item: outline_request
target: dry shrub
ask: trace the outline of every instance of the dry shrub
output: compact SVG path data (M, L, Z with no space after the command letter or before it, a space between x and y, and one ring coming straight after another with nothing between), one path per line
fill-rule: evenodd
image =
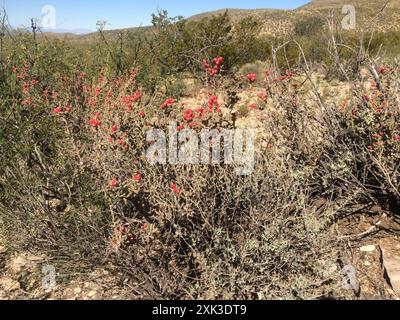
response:
M338 205L350 197L356 202L386 198L388 202L399 201L399 168L398 69L391 67L387 71L381 70L381 82L378 89L366 88L362 81L354 89L353 96L346 105L326 105L315 96L301 95L298 78L305 76L300 72L270 70L262 81L266 98L263 107L270 112L270 117L262 123L256 150L254 172L248 176L237 176L234 166L218 165L150 165L144 155L149 145L145 133L152 128L165 130L172 119L198 130L205 127L236 128L234 109L238 101L238 91L245 81L234 83L221 74L213 75L204 85L204 99L197 110L183 116L188 107L171 98L156 93L148 94L136 81L138 69L114 78L105 68L94 80L80 73L61 75L54 84L43 84L31 75L29 67L18 68L24 75L10 74L9 83L19 90L7 97L8 118L2 114L2 150L9 158L2 157L0 188L1 237L16 250L23 248L45 252L61 269L70 272L111 262L138 284L136 289L146 298L164 298L183 299L194 298L255 299L278 298L318 298L338 293L340 271L335 264L335 241L328 228L346 208ZM318 212L314 202L322 198L334 202Z

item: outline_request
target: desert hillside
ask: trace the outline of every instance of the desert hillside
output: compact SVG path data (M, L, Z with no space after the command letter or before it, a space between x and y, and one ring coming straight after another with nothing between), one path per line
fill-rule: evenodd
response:
M348 5L350 1L342 0L315 0L303 6L293 10L283 10L261 9L252 10L226 9L200 14L189 18L189 20L198 20L204 18L221 14L228 10L230 16L233 20L237 21L245 17L254 17L261 20L263 24L263 34L279 37L290 35L293 31L296 22L310 16L318 16L326 17L331 13L338 17L343 16L342 11L343 6ZM379 2L374 2L367 0L356 0L351 2L354 6L356 10L357 30L371 30L384 32L396 30L400 30L400 1L394 0L389 0L385 5L385 1Z
M42 35L32 20L32 30L19 31L7 25L7 13L0 11L0 299L42 299L233 300L400 299L400 63L399 0L385 3L353 0L357 17L355 30L342 29L342 8L348 0L318 0L293 10L218 10L180 20L161 10L152 15L152 26L108 31L101 22L97 33L82 35L49 33ZM118 1L101 8L120 12L127 7ZM327 21L337 23L335 28L327 28Z
M314 0L307 4L293 10L266 9L258 9L250 10L228 8L210 12L201 13L188 18L187 21L200 21L205 18L213 17L228 12L232 21L237 22L246 17L252 17L259 20L263 24L261 35L267 35L277 37L286 37L293 34L296 23L309 17L320 17L324 19L332 13L338 19L345 16L342 12L343 6L348 5L348 1L344 0ZM394 0L390 0L386 2L372 2L368 0L355 0L351 2L354 6L356 10L356 31L368 31L381 32L396 31L400 30L400 1ZM45 33L51 37L58 37L78 41L88 41L93 39L96 35L95 33L84 35ZM108 37L115 37L118 32L131 30L140 31L147 31L147 27L107 31Z

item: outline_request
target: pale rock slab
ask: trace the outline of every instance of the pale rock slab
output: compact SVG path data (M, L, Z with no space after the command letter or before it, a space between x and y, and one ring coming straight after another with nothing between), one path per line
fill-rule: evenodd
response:
M387 243L388 242L381 243L380 247L382 252L382 256L383 266L387 275L389 281L392 288L396 293L400 293L400 242L393 242Z

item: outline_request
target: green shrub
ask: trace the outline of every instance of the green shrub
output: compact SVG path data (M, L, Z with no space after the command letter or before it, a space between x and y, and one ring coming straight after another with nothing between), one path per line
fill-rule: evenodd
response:
M315 16L310 16L296 22L294 29L295 29L295 33L297 36L301 36L312 37L317 35L321 33L326 23L325 22L322 18Z

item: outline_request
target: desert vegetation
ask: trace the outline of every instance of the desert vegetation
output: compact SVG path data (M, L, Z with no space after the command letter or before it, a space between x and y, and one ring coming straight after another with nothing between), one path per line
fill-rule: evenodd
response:
M260 34L262 25L258 18L248 17L233 21L227 12L214 16L189 21L179 17L171 18L165 10L153 15L153 27L109 33L101 22L94 39L82 43L49 37L37 30L15 32L2 25L0 60L0 240L11 252L26 251L43 254L65 281L103 266L127 279L137 299L293 299L354 298L360 292L343 289L341 268L347 264L345 252L365 239L385 233L398 234L398 229L382 230L376 223L366 231L345 233L344 220L364 215L379 221L384 214L398 228L400 200L400 131L399 32L377 33L343 31L333 17L319 15L298 20L291 36L279 38ZM145 153L154 142L146 138L150 129L167 130L172 120L180 130L253 128L256 133L254 169L251 175L237 176L235 164L150 164Z

